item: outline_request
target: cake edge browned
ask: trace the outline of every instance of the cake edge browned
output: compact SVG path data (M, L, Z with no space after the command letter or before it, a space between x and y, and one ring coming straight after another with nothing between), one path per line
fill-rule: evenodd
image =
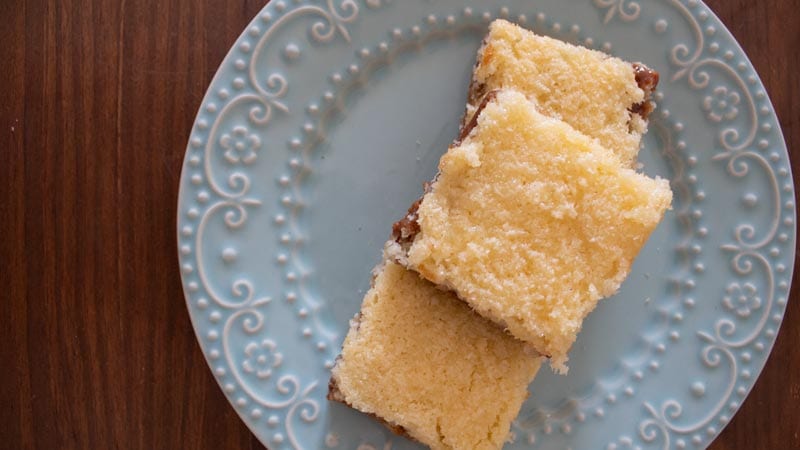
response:
M644 97L642 101L631 105L627 110L633 114L639 114L644 121L648 121L650 115L655 108L655 103L652 99L654 93L660 80L660 73L639 61L630 63L634 70L634 77L638 87L643 91ZM463 133L464 128L468 125L468 120L476 115L469 116L469 109L470 105L477 105L481 103L485 95L488 94L486 85L478 80L477 74L477 70L480 65L480 58L476 58L472 71L472 77L468 88L467 101L467 106L460 123L460 129ZM488 30L482 39L477 55L481 55L486 46L489 34Z
M391 422L375 413L365 411L362 409L356 407L347 401L346 397L343 392L339 389L338 381L334 375L332 375L328 384L328 392L326 397L328 400L340 403L369 416L387 428L393 433L399 436L405 437L419 443L419 441L411 435L405 427Z

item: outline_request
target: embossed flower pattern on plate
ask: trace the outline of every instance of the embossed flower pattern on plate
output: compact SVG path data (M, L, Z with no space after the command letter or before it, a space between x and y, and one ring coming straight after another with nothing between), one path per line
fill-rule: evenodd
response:
M228 133L223 134L220 140L221 147L225 150L224 156L227 161L232 164L242 163L247 164L253 163L257 157L257 152L261 146L261 138L256 134L251 134L247 128L243 126L236 126Z
M735 313L742 318L749 317L753 311L760 309L762 301L758 294L757 288L754 284L750 283L739 284L738 281L730 284L726 290L727 294L723 299L724 306L729 310Z

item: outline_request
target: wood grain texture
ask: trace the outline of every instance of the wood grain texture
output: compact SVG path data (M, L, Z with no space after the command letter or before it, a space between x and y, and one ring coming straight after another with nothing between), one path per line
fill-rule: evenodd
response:
M0 4L0 182L0 343L0 449L263 449L228 404L205 365L185 310L177 262L174 226L179 174L189 131L203 95L222 57L264 2L220 0L3 0ZM797 72L800 67L800 9L794 0L707 0L750 56L771 96L792 155L795 180L800 172L800 117ZM783 326L768 365L742 408L711 448L718 450L800 449L800 305L795 281Z

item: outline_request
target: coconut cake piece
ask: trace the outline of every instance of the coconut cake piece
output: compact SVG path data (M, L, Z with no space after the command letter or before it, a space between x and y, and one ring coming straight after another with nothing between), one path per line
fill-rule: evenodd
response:
M532 344L537 351L551 358L551 367L566 373L567 354L587 314L593 310L598 300L616 293L629 271L631 264L670 205L672 196L667 180L650 178L621 165L616 155L562 121L543 115L526 96L515 91L507 90L489 93L459 142L454 143L441 158L437 178L426 188L427 192L395 227L395 240L388 245L387 254L434 283L451 290L483 316L503 326L516 337Z
M451 293L443 290L394 262L389 261L376 270L373 285L364 298L360 314L352 322L341 353L332 371L328 397L374 416L398 433L404 434L434 449L500 449L507 439L512 421L517 415L528 394L527 388L539 368L541 357L522 342L511 337L495 324L478 315Z
M499 19L491 23L478 54L469 93L464 123L471 118L486 92L506 88L520 91L537 102L540 113L561 119L582 133L598 140L601 145L615 152L626 165L634 165L640 146L642 136L646 131L648 115L653 107L650 97L658 82L658 73L639 63L630 63L604 53L536 34L507 21Z

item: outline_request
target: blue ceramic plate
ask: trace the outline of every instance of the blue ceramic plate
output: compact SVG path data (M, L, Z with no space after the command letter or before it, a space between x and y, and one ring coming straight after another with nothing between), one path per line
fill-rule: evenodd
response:
M454 0L272 0L247 27L222 64L203 101L187 148L178 204L178 241L186 300L199 341L216 379L243 420L269 449L415 449L418 445L393 435L366 416L325 400L329 373L352 316L356 313L391 227L434 174L439 157L457 133L476 50L490 20L504 17L541 33L648 64L662 73L655 112L640 157L645 172L671 179L675 204L642 252L619 294L605 302L589 317L571 353L568 377L541 371L512 430L514 442L506 447L553 449L696 448L708 445L731 419L758 377L780 326L791 281L795 236L794 190L785 143L767 94L740 47L710 10L697 0L502 0L482 1Z

